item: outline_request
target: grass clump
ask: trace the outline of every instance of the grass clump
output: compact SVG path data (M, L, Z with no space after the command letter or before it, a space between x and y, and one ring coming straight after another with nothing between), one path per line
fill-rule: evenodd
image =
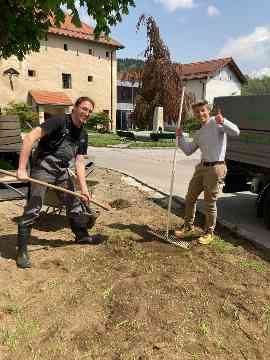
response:
M198 327L198 331L201 335L206 336L208 335L209 331L209 324L205 321L201 321Z
M229 252L234 250L236 248L230 243L225 241L219 237L217 236L215 236L213 242L212 241L211 246L217 250L218 252L223 253Z
M249 269L254 270L258 273L262 273L266 271L266 269L265 265L257 261L253 260L242 260L240 263L240 267L244 269Z

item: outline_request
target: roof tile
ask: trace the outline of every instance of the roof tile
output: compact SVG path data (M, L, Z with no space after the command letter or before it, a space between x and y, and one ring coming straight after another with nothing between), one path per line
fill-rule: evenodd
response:
M205 78L209 76L213 76L220 70L226 66L231 66L234 70L234 71L242 82L246 81L245 77L231 57L226 57L228 58L223 58L205 61L203 62L198 62L187 64L176 64L176 69L179 75L183 80L200 79Z
M72 100L63 92L40 91L38 91L40 90L31 90L30 93L33 98L38 105L64 105L69 106L73 104Z
M81 27L76 27L72 22L72 18L70 15L66 14L64 23L59 27L52 25L49 29L49 33L53 33L58 35L62 35L68 37L100 43L110 46L118 48L125 48L122 44L115 40L107 37L102 33L99 38L95 38L94 29L90 26L81 21ZM51 19L51 23L53 24L53 19Z
M188 64L175 64L176 70L178 74L182 80L190 80L207 78L209 76L213 76L220 70L226 66L230 66L236 74L242 83L246 82L246 78L234 61L231 57L223 58L211 60L200 62L196 62ZM136 72L132 70L118 73L118 80L126 81L135 80L139 80L141 74L138 73L136 78Z

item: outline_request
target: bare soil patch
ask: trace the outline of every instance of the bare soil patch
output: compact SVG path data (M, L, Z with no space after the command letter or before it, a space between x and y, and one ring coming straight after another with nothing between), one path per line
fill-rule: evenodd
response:
M118 173L98 169L90 176L96 198L101 201L116 202L116 210L109 212L102 211L92 232L100 235L103 241L99 246L78 245L73 242L74 238L63 215L44 215L32 231L30 250L33 268L28 270L17 269L15 262L16 225L13 219L21 214L23 201L0 202L0 360L26 359L45 360L63 359L137 360L179 359L188 360L210 359L265 360L270 359L270 268L267 254L257 250L243 240L237 238L220 227L214 243L208 246L198 245L195 239L190 250L185 250L160 241L149 233L149 227L166 229L167 199L153 191L147 192L144 187L127 184L124 177ZM183 208L175 206L172 221L173 227L182 223Z

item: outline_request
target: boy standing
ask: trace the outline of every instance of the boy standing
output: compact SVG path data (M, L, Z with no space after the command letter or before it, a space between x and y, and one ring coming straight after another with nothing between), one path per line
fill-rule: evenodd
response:
M198 148L201 150L201 162L195 167L195 171L189 185L187 194L185 200L185 221L181 230L176 230L175 235L179 237L183 235L184 233L193 229L196 209L196 203L200 194L204 191L205 215L205 234L199 238L199 242L203 244L209 244L213 238L213 233L216 225L217 211L216 202L218 197L222 190L227 171L225 160L227 141L227 135L234 136L238 136L240 132L238 127L228 120L224 118L220 112L214 117L210 117L210 112L208 104L205 100L192 105L194 116L201 122L201 128L195 134L192 142L187 142L180 128L176 128L176 135L178 138L178 145L186 155L190 155L195 152Z

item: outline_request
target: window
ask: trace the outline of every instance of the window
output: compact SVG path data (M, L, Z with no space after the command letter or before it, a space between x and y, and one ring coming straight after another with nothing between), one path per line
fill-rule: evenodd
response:
M110 52L108 51L106 51L106 57L109 58L110 56Z
M71 74L62 73L62 84L64 89L67 89L72 88L71 75Z
M92 82L93 80L93 76L88 76L88 82Z
M93 55L93 49L90 48L89 51L89 55Z
M34 70L30 70L29 68L28 72L28 76L31 77L35 77L36 75L36 71Z
M68 49L68 45L66 44L64 44L64 50L67 51Z

